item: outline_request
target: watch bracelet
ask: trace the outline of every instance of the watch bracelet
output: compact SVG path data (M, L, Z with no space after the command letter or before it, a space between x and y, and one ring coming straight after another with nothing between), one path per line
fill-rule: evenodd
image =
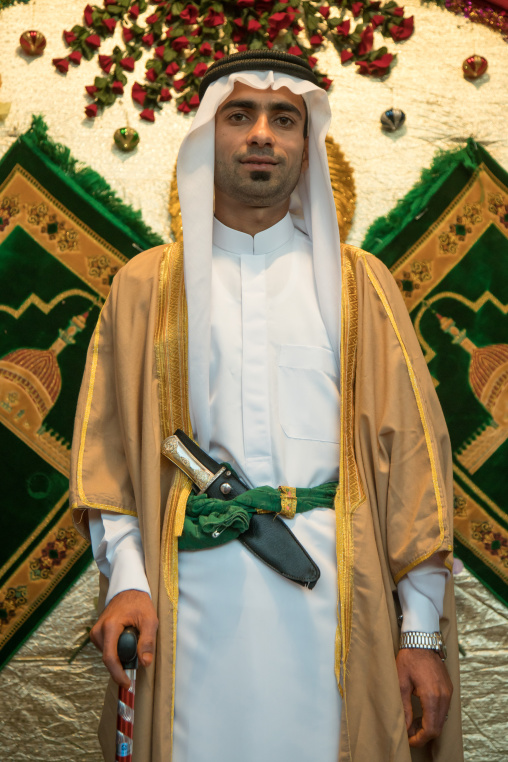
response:
M399 649L407 648L432 650L436 652L440 655L444 652L446 657L443 640L441 632L434 632L432 633L416 631L408 631L400 633Z

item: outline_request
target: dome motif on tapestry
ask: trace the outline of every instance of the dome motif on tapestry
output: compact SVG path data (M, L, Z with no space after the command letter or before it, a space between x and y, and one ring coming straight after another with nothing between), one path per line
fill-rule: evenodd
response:
M478 399L482 399L482 395L489 384L498 373L502 366L505 366L508 371L508 344L498 344L476 349L472 355L469 375L472 388ZM504 372L503 377L505 381L508 381L508 376Z

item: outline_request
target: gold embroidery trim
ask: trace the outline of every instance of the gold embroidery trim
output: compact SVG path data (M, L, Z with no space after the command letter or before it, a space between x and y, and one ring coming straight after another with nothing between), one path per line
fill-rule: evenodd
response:
M154 343L159 391L159 404L161 439L165 439L179 427L192 435L188 397L188 364L187 349L188 343L187 312L185 296L183 264L183 245L173 244L165 248L162 255L159 273L158 304ZM168 499L164 518L163 537L163 568L165 588L172 605L172 676L171 749L173 736L176 663L176 644L178 609L178 536L182 534L187 499L192 487L191 480L178 469Z
M402 351L407 368L420 417L428 452L437 507L440 532L438 543L429 551L413 561L396 575L394 579L395 584L409 571L420 563L428 558L440 548L443 542L445 534L443 512L443 503L439 483L435 456L433 450L429 427L426 417L420 392L415 374L409 357L388 301L364 254L363 256L367 274L383 306L393 328ZM451 544L445 549L452 550Z
M105 510L123 514L136 516L137 512L117 506L106 504L92 502L87 499L84 490L82 473L87 429L90 416L93 397L96 372L97 368L99 351L100 329L103 310L107 302L106 302L101 310L95 329L90 376L84 417L81 431L78 457L77 472L77 477L78 495L83 505L101 510ZM73 504L72 508L77 508L77 505Z
M335 642L335 671L337 682L341 694L345 699L345 672L351 637L354 585L354 557L353 514L365 498L356 463L354 448L354 382L355 376L358 333L358 309L355 267L359 255L353 247L342 246L342 273L343 277L342 296L341 357L341 418L340 441L340 473L338 489L335 498L337 570L338 604L339 619Z
M281 494L281 508L279 515L288 519L293 519L296 513L297 505L296 489L288 486L279 486L279 490Z

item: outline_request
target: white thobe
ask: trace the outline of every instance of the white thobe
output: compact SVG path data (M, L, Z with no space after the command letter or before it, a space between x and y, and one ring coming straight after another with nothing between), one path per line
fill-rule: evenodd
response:
M321 569L321 578L312 591L290 582L263 565L237 541L215 549L179 554L179 601L173 762L260 762L277 762L281 760L337 762L341 704L334 672L334 648L337 619L337 598L334 512L328 508L296 515L288 524ZM282 221L253 237L214 221L212 279L210 390L211 439L210 454L218 461L228 460L249 485L313 487L338 478L339 446L339 368L320 313L314 278L310 240L296 228L289 213ZM123 589L149 590L144 570L137 518L92 513L90 524L94 552L99 568L111 577L108 600ZM405 630L436 631L439 627L446 572L432 559L409 573L399 584Z

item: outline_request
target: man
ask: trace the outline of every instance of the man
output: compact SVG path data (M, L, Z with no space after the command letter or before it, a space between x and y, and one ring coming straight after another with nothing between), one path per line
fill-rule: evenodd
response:
M134 757L139 762L282 761L389 760L462 760L458 690L453 694L438 635L439 617L452 658L448 661L453 680L458 685L452 593L447 566L451 549L451 457L442 413L398 288L380 262L351 247L343 246L342 279L339 238L324 142L330 119L328 101L308 66L296 57L270 51L250 51L212 65L202 84L202 104L179 153L178 168L184 247L160 247L138 256L118 273L92 340L77 416L71 490L77 527L90 531L95 557L109 584L106 606L91 634L115 682L127 684L115 652L122 627L133 624L140 630ZM218 461L231 463L248 487L289 485L310 488L338 479L334 510L320 506L285 521L322 570L314 590L297 586L263 564L235 541L194 552L178 552L178 537L184 541L189 478L159 455L162 441L180 427ZM106 758L114 752L115 683L111 683L100 736ZM404 618L400 648L394 591L397 587ZM419 696L423 712L411 706L411 694Z

